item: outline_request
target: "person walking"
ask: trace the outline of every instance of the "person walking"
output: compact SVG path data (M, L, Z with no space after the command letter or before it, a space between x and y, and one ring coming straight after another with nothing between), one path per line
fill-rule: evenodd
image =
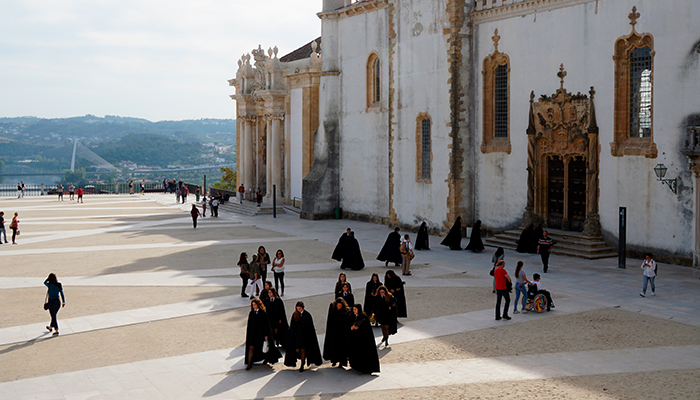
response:
M276 346L282 346L286 348L287 344L287 336L289 329L284 304L274 287L273 287L268 290L268 297L263 302L267 310L275 341Z
M241 295L243 297L247 297L249 296L245 293L246 291L250 275L250 266L247 260L247 253L242 252L239 257L238 265L240 270L240 276L242 280L242 284Z
M6 229L5 230L5 225L4 212L0 210L0 243L2 243L2 238L4 235L4 243L6 244L8 243Z
M213 217L217 217L218 219L218 212L219 202L218 198L214 197L211 201L211 205L212 211L211 209L212 215Z
M350 288L350 283L346 282L341 286L341 291L338 297L339 298L344 300L346 304L354 304L355 299Z
M531 284L523 270L523 261L518 261L514 275L516 279L515 288L515 296L513 314L517 314L521 312L517 308L519 298L522 294L522 300L521 309L524 313L528 311L525 309L527 301L527 289L525 284Z
M164 177L162 182L163 188L163 193L167 193L167 183L165 178Z
M59 335L59 329L57 321L57 314L61 306L66 307L65 298L61 282L57 282L57 278L54 273L50 273L44 283L47 288L47 299L45 308L47 307L51 317L50 325L45 327L49 332L53 332L53 336Z
M284 297L284 292L285 284L284 286L285 265L284 267L285 261L284 254L282 250L278 249L276 253L275 258L272 263L272 270L274 277L274 284L276 291L280 292L280 296Z
M402 263L402 255L400 252L401 240L401 236L399 232L399 228L397 226L392 233L391 231L387 237L384 244L377 257L377 260L381 261L385 261L385 266L388 266L390 262L394 263L396 267Z
M345 233L342 234L337 243L332 254L331 258L338 261L342 261L344 256L346 247L347 239L350 235L352 229L348 227Z
M250 298L255 297L256 293L259 294L263 289L263 280L261 275L261 271L260 267L258 263L258 255L253 255L250 265L249 273L249 277L251 281L250 286ZM257 287L257 292L255 291Z
M352 289L351 284L347 281L347 277L345 273L342 271L339 275L338 281L336 283L334 290L334 298L338 298L341 294L343 285L346 284L348 285L350 292Z
M200 202L201 194L200 188L198 187L197 186L195 193L195 202L198 203Z
M470 250L474 252L482 252L485 248L481 236L481 227L482 223L481 220L477 220L473 225L469 243L464 250Z
M430 250L429 245L429 238L427 226L427 222L422 222L418 229L418 232L416 237L415 246L415 250Z
M380 347L384 343L387 348L389 345L388 340L390 335L397 334L396 302L394 298L385 286L380 286L376 293L378 293L375 304L375 313L377 321L381 326L382 334L382 339L377 347Z
M543 272L547 274L548 268L548 262L551 250L553 246L553 241L548 235L548 231L543 231L542 238L539 239L537 249L537 253L540 254L543 266Z
M196 229L197 227L197 220L200 215L201 217L201 214L194 203L192 206L190 213L192 218L193 224L193 228Z
M252 299L251 304L251 309L249 313L246 334L246 347L245 358L246 370L252 369L252 363L263 360L263 364L268 363L273 364L279 360L282 356L274 344L274 338L268 315L265 307L263 303L260 299ZM267 351L263 348L267 346Z
M370 317L374 314L375 303L377 294L377 290L382 284L377 273L373 273L370 280L367 282L366 286L364 302L364 310L367 316Z
M129 191L130 195L133 195L133 180L130 180L129 185L128 183Z
M407 276L412 275L410 271L410 265L411 261L415 256L413 249L413 246L410 240L410 236L408 234L404 234L404 239L401 244L400 248L400 252L402 257L402 275Z
M301 366L298 372L303 372L306 366L313 364L320 366L323 362L315 328L311 314L305 310L305 306L303 302L299 300L296 304L289 326L289 344L285 356L285 365L291 367L296 367L297 360L301 360Z
M461 233L461 217L457 217L452 227L444 239L439 244L447 246L452 250L462 250L461 245L462 234Z
M380 372L380 363L374 337L369 319L365 313L363 313L362 306L358 303L353 306L350 321L351 325L348 340L348 351L350 367L358 372L369 374L376 372Z
M22 197L22 188L20 183L18 183L17 186L17 195L18 195L17 197L18 199Z
M142 179L141 184L140 182L141 194L144 195L145 195L145 179L146 178Z
M25 185L22 180L21 183L21 194L23 199L25 195L25 189L26 189Z
M404 282L393 270L387 270L384 279L384 285L394 298L396 302L396 316L399 318L407 318L407 306Z
M263 282L267 280L268 266L270 263L270 257L266 250L264 246L259 246L257 255L258 257L258 263L260 266L261 271L261 275Z
M74 199L75 201L75 186L71 183L70 182L68 187L69 195L69 200L73 201Z
M323 358L331 362L334 368L338 363L341 368L347 365L348 353L348 338L351 324L350 319L350 311L348 305L345 300L341 298L336 298L329 306L326 325L326 331L323 348Z
M492 264L493 266L490 275L494 277L492 281L493 283L493 293L495 293L496 289L495 279L494 273L496 266L500 261L504 261L505 256L504 254L504 250L502 247L498 247L496 251L492 257Z
M259 188L258 188L256 193L257 207L261 207L261 206L263 199L263 194L261 189Z
M494 274L496 282L497 302L496 301L495 319L497 321L502 319L509 320L512 318L508 316L508 310L510 303L510 297L507 285L507 282L510 282L510 278L505 269L505 262L501 260L497 265ZM503 310L503 315L501 318L501 311L500 307L502 298L505 299L505 304Z
M63 201L64 189L62 184L59 184L57 188L58 200Z
M642 292L640 294L641 297L645 297L648 283L652 284L651 285L651 296L655 296L655 281L657 266L652 254L650 253L646 253L645 258L642 263L641 267L643 271L643 275L644 279Z
M206 215L207 200L206 196L203 196L201 203L202 211L202 217L203 219Z
M17 244L16 241L16 236L20 235L19 225L18 214L16 211L10 225L10 230L11 228L13 232L12 237L12 244Z
M82 187L79 187L77 191L78 196L77 201L78 202L83 203L83 191Z
M340 268L344 269L348 268L354 270L362 270L365 266L358 240L356 239L353 231L351 231L345 241L344 246L344 252Z
M240 204L242 204L245 191L245 189L243 183L241 183L237 190L237 195L239 203Z

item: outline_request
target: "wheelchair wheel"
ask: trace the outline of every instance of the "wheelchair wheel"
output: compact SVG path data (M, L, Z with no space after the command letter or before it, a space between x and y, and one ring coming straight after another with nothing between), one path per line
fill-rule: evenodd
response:
M541 313L545 311L547 307L547 300L545 295L540 293L541 294L536 295L534 300L533 303L532 310Z

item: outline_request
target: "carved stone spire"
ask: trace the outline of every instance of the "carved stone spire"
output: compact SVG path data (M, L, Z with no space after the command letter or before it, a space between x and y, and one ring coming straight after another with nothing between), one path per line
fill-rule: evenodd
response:
M632 11L628 16L628 17L630 20L630 25L632 25L632 30L635 31L635 26L637 22L637 19L640 18L640 13L637 12L636 6L633 6Z
M560 65L560 70L557 74L557 75L560 79L560 88L563 92L564 88L563 86L564 84L564 79L567 75L567 73L564 69L563 63L561 64Z
M592 85L589 92L590 96L590 122L588 130L589 133L598 133L599 129L597 125L597 122L595 108L593 100L594 100L595 90L593 86Z
M501 37L498 34L498 29L495 29L494 34L494 36L492 36L492 39L494 43L495 52L497 53L498 51L498 43Z

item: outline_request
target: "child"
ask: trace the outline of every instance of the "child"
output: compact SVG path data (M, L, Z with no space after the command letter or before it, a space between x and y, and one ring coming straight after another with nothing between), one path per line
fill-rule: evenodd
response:
M540 294L540 293L544 294L547 300L547 311L550 311L550 308L555 308L554 304L552 300L550 292L544 289L541 282L540 281L540 276L538 273L534 273L536 274L533 274L533 284L536 288L536 294Z

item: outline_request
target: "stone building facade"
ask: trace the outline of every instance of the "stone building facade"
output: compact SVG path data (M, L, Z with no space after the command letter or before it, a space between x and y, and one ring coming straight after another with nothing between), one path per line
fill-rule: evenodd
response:
M602 236L611 244L617 241L618 208L628 207L627 244L634 251L653 251L675 262L700 264L700 99L700 34L696 23L700 18L700 2L689 0L407 0L324 0L321 12L323 53L283 63L273 53L243 57L234 81L240 129L238 170L246 186L280 182L286 200L300 196L304 218L328 218L340 206L347 217L413 227L425 220L433 230L442 231L459 216L468 224L480 219L485 227L496 231L520 227L531 222L558 229L579 231L589 236ZM666 181L659 181L653 169L661 164L667 169ZM269 165L263 155L281 162ZM264 63L262 79L255 70ZM275 152L264 146L274 143Z

